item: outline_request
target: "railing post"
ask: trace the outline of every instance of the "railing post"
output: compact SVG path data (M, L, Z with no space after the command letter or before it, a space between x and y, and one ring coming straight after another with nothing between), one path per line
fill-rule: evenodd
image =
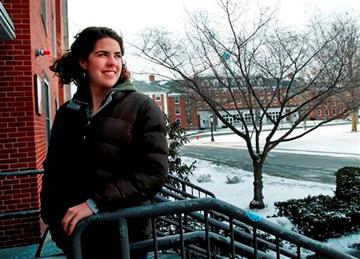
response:
M72 236L71 248L69 252L68 250L68 258L77 259L82 259L82 251L81 242L82 228L79 232L75 227L75 230Z
M185 250L184 235L184 231L182 219L182 215L180 212L179 217L179 232L180 236L181 250L181 258L183 259L187 258L185 256Z
M208 211L206 210L204 210L204 215L205 231L205 238L207 249L207 258L210 259L211 257L211 249L209 233L209 228L208 215Z
M253 227L253 243L254 253L254 257L257 258L258 247L257 246L257 235L256 231L257 233L257 229L254 225Z
M233 219L231 218L229 218L230 235L231 253L232 259L235 259L235 253L234 238L235 240L234 235L234 230Z
M186 184L183 182L181 182L181 188L183 192L186 192Z
M157 259L158 259L158 240L157 236L156 219L153 217L151 217L152 230L153 236L153 240L154 254L154 258Z
M129 238L128 233L127 220L123 218L121 218L118 220L119 238L119 245L120 255L122 259L130 259L130 253Z

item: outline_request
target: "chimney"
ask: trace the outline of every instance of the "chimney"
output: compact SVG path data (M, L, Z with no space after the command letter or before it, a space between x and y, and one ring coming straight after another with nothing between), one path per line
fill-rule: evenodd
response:
M150 82L154 82L155 80L155 75L151 74L150 76L149 74L149 80Z

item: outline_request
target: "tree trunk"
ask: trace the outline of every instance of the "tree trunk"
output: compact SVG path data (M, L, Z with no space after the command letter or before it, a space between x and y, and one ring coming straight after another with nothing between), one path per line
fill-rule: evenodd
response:
M265 208L265 205L263 201L263 192L262 194L263 189L262 172L262 168L263 164L261 162L261 164L257 162L253 162L254 172L254 184L253 182L254 188L254 197L249 206L251 210L252 209L261 209Z
M351 114L352 114L352 128L351 132L357 132L357 125L358 117L357 119L358 110L353 110Z

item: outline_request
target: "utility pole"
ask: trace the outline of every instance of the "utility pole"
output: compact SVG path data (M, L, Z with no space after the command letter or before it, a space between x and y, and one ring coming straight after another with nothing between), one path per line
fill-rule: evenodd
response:
M211 142L214 142L213 125L213 117L214 116L210 115L210 121L211 135Z

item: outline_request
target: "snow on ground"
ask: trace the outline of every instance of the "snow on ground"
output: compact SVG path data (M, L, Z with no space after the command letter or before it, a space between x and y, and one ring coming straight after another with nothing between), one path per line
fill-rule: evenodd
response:
M343 124L341 125L337 125L323 126L298 139L292 141L280 143L272 152L276 151L279 152L306 153L310 154L313 153L333 156L354 157L358 157L360 160L360 132L351 132L351 124ZM204 136L198 135L198 138L192 138L190 144L193 145L209 145L223 147L233 147L246 149L245 141L238 136L233 134L223 135L217 135L224 131L218 130L215 135L215 142L210 142L210 136ZM264 131L260 139L260 143L264 143L264 139L266 138L268 131ZM297 135L305 131L303 128L298 128L292 133ZM280 130L275 134L274 139L284 133L286 129ZM308 123L308 127L312 125Z
M244 209L248 209L249 203L253 197L253 177L251 172L216 164L203 160L197 160L196 165L196 169L190 179L190 181L212 192L219 198ZM289 199L306 197L308 195L304 192L304 188L308 194L316 195L323 194L332 196L335 190L335 186L331 185L311 182L299 181L278 177L264 175L263 178L264 188L263 192L267 206L264 210L258 211L258 213L264 216L275 214L273 203L277 201L284 201ZM240 176L240 183L234 184L226 184L227 176L231 178L235 176ZM200 183L196 180L202 175L206 175L207 174L211 175L211 181ZM182 159L188 164L194 160L187 157Z
M196 166L197 167L190 178L191 182L211 191L220 199L235 205L247 211L249 203L253 197L253 181L252 172L242 170L212 163L207 161L197 159ZM324 126L297 140L281 144L277 151L282 152L311 153L322 154L332 156L345 156L358 157L360 162L360 132L350 132L350 124L342 125ZM315 196L320 194L334 196L335 185L317 183L305 181L299 181L278 177L263 175L264 187L263 191L266 208L256 212L264 217L271 216L275 214L274 202L297 198L303 198L309 195ZM192 139L189 145L209 145L223 147L232 147L245 148L244 142L239 137L232 135L215 135L215 142L210 142L210 136L202 136ZM345 252L348 251L348 246L355 243L359 243L360 237L360 233L346 236L341 238L331 239L326 242L331 246ZM240 176L241 181L236 184L227 184L226 179L227 175L231 178L235 176ZM199 183L197 180L199 176L208 174L211 176L211 181ZM278 222L290 228L294 226L280 218ZM189 157L183 157L185 163L189 164L195 160ZM296 129L297 133L304 129Z

